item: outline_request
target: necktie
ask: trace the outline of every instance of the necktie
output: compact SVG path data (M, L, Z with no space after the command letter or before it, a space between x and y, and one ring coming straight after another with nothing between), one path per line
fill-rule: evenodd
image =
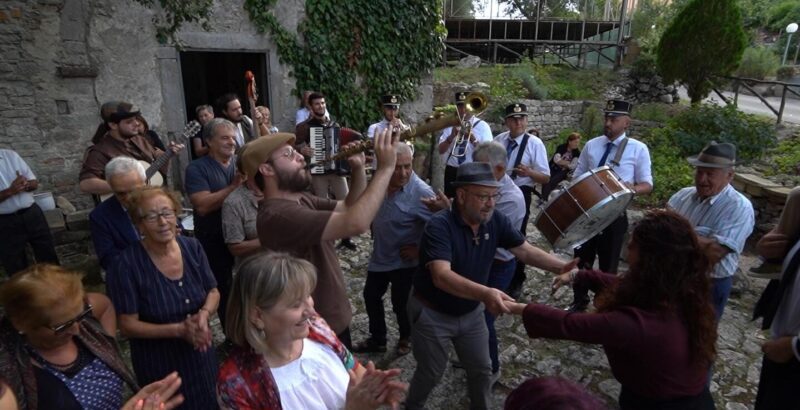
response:
M608 142L606 146L606 149L597 166L599 167L604 166L606 162L612 147L613 147L613 143L612 142Z
M511 160L511 155L513 151L517 146L517 144L515 140L514 139L510 139L508 140L507 149L507 159Z

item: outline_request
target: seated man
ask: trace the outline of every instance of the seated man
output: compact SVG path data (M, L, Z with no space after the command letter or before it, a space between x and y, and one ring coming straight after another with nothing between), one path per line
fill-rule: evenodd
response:
M137 160L124 156L113 158L105 167L105 174L112 191L113 195L97 206L89 215L90 226L95 252L102 268L107 271L122 251L130 245L140 241L140 236L127 213L127 200L129 193L144 186L145 174L145 169Z

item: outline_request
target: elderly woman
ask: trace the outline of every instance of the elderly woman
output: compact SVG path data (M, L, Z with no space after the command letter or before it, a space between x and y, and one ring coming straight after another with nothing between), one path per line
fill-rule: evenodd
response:
M244 260L234 281L227 311L226 334L236 346L221 367L217 387L220 406L226 409L373 409L385 404L396 406L404 393L406 384L393 380L399 373L398 369L386 371L375 370L371 362L364 368L357 362L324 321L314 312L311 293L316 284L316 271L311 263L285 254L263 253Z
M256 106L256 119L259 125L260 135L267 135L279 132L278 131L278 128L272 124L271 119L271 113L269 108L265 106Z
M710 263L699 244L696 234L687 220L673 211L654 211L645 216L634 229L628 248L629 271L620 278L596 271L583 271L565 274L556 278L554 288L574 281L576 285L585 286L600 293L596 299L597 313L573 313L533 303L526 305L508 301L507 306L513 313L521 314L529 336L536 338L566 339L603 345L613 374L622 386L619 401L621 409L676 409L687 410L714 409L714 404L707 385L709 369L715 354L716 331L715 314L710 302Z
M184 381L181 391L186 400L183 408L190 409L215 408L214 384L217 373L217 363L215 351L212 345L208 319L217 309L219 294L205 255L199 243L194 239L177 235L176 217L180 204L175 194L159 188L149 187L130 193L128 213L143 239L122 252L116 265L107 274L108 293L116 308L121 332L130 339L132 364L139 383L143 385L162 378L173 371L178 371Z
M569 175L576 167L578 158L581 152L579 148L581 137L580 133L574 132L567 137L566 142L558 146L549 163L550 171L550 180L542 188L542 200L547 201L551 192L563 181L567 179Z

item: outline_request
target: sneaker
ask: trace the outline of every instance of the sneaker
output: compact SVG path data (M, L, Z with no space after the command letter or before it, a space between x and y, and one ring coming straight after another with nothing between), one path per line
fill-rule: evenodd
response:
M498 371L492 372L492 373L490 377L490 386L494 386L499 380L501 376L501 369L496 370Z
M354 251L357 249L357 245L349 238L343 238L340 242L337 248L346 248L352 251Z
M351 351L357 353L373 353L375 352L382 353L387 351L386 343L380 343L375 341L371 338L369 338L358 344L354 345Z

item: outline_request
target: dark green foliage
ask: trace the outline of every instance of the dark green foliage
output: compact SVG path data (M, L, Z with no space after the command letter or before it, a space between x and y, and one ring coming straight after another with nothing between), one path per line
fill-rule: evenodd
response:
M647 135L640 137L648 146L651 159L651 169L653 177L653 190L650 195L637 197L636 202L641 205L659 207L663 207L671 196L680 189L693 184L693 169L684 158L686 157L672 141L672 131L667 128L654 128Z
M380 95L390 92L398 93L406 99L414 99L422 75L430 71L441 56L444 28L441 24L441 2L436 0L392 3L368 0L351 0L344 2L329 0L306 0L306 18L297 34L288 32L269 10L277 0L246 0L245 9L259 30L271 34L277 44L280 60L292 66L298 93L302 90L317 90L325 94L329 108L341 125L358 129L375 120Z
M739 66L736 72L736 76L748 78L763 79L773 76L776 72L780 65L780 59L772 50L766 47L748 47L744 53Z
M657 66L668 83L676 80L685 85L693 104L699 103L712 89L712 77L716 75L729 75L736 69L747 44L740 11L735 0L692 0L672 21L661 38L657 52Z
M772 121L750 114L742 113L732 106L721 107L714 105L703 104L685 111L668 122L668 127L672 141L684 156L697 154L708 142L713 141L734 143L737 147L737 153L739 160L747 162L760 157L770 148L776 145L777 138Z
M210 30L209 20L212 10L213 0L135 0L147 8L156 9L156 2L160 8L161 13L154 16L153 20L156 30L157 39L162 45L171 42L180 48L180 43L176 37L176 33L184 23L189 23L196 22L206 31Z

